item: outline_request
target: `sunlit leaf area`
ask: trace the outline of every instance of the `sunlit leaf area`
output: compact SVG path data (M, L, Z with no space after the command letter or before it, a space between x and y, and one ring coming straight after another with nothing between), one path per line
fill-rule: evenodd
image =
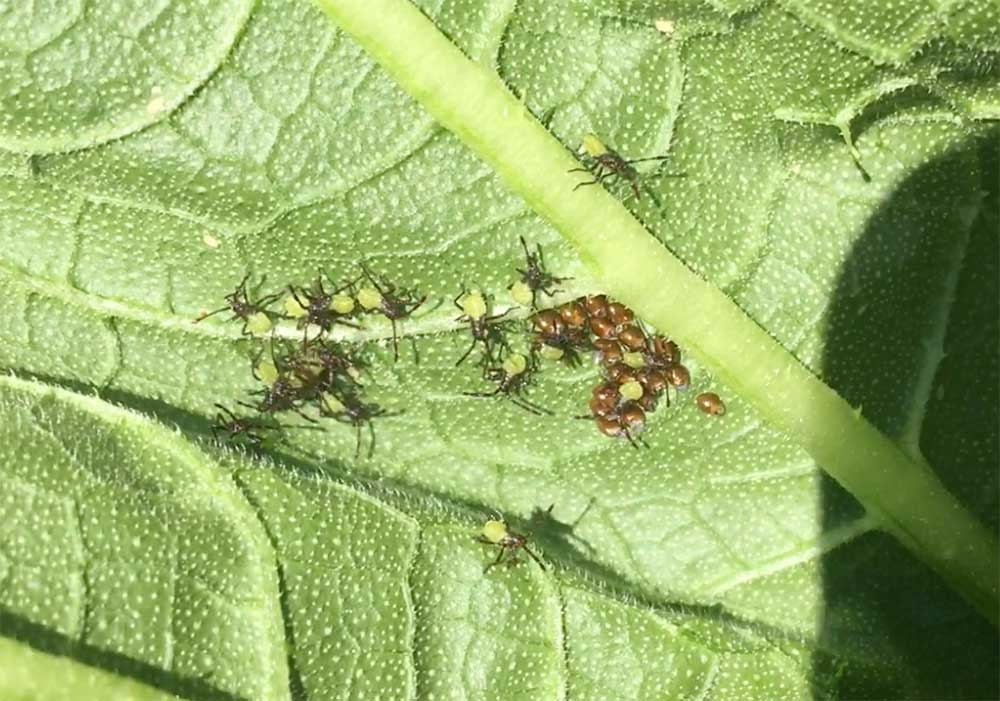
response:
M806 701L864 699L998 699L997 566L1000 406L1000 8L986 0L421 0L7 0L0 14L0 700L373 701Z

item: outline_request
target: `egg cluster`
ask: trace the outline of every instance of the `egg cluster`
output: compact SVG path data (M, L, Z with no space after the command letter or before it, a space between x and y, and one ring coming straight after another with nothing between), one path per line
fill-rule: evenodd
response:
M688 390L691 372L682 364L680 350L674 342L660 335L648 334L628 307L603 295L579 297L554 309L541 310L532 316L534 346L543 358L563 360L572 364L578 364L581 352L591 352L602 370L602 381L594 388L589 406L590 416L601 433L610 437L625 438L635 445L635 439L644 430L647 416L664 400L669 405L669 388L682 392ZM726 410L717 395L708 393L698 396L697 405L706 413L721 415Z

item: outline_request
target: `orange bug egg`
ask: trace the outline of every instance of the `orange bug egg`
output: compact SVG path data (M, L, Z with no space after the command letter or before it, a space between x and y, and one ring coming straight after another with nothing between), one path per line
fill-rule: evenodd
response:
M721 416L726 413L726 408L724 403L720 397L716 394L711 392L707 392L699 395L696 399L696 403L699 409L704 413L710 415Z

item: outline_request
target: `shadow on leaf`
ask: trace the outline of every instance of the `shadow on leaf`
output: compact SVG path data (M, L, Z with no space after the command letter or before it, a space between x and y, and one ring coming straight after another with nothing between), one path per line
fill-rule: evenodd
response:
M243 701L243 697L237 696L213 686L210 679L185 677L121 654L84 643L51 630L0 607L0 635L18 640L38 650L54 655L69 657L83 664L136 680L192 701Z
M949 490L995 530L997 505L998 305L998 134L995 130L921 166L896 188L871 217L842 268L831 302L823 363L823 378L879 429L927 458ZM938 577L887 534L870 530L824 555L820 563L824 592L824 610L819 643L825 650L854 651L831 668L828 660L814 663L814 678L834 679L837 699L905 698L976 699L998 698L997 632ZM824 533L843 527L861 514L857 502L825 475L822 490Z

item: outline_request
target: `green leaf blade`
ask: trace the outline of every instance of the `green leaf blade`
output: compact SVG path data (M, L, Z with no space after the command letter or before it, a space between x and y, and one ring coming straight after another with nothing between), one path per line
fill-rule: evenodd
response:
M72 650L75 644L102 650L174 674L178 689L188 680L211 678L211 684L247 696L277 698L286 681L281 630L271 552L252 514L232 485L199 454L186 445L164 448L179 439L133 415L97 401L9 377L2 379L4 427L4 536L6 559L2 604L6 615L14 615L56 632ZM110 654L106 661L113 671L127 672L128 666ZM234 644L240 640L254 641L250 647Z
M571 278L561 299L608 288L632 276L644 253L595 257L614 269L600 282L554 229L428 113L310 3L257 2L230 54L194 94L134 134L67 153L0 154L0 366L140 410L183 431L148 441L169 451L188 441L209 446L216 402L253 401L250 366L260 349L221 314L196 324L247 272L260 294L311 281L321 269L336 278L356 275L358 260L428 295L426 307L401 324L401 361L393 364L389 324L374 319L337 337L369 341L365 396L399 414L375 421L374 457L354 460L354 427L324 422L319 431L283 414L283 441L267 444L272 463L215 455L235 476L255 540L270 549L286 676L273 698L429 695L658 698L663 693L711 698L992 698L995 631L880 529L884 522L822 473L795 430L775 429L738 370L707 363L701 335L727 337L734 355L755 349L705 316L683 344L695 391L718 391L730 411L722 418L702 416L684 394L649 416L646 452L606 439L579 419L599 371L546 366L530 396L555 416L538 418L508 403L463 395L488 388L474 362L453 366L471 339L450 301L464 285L494 292L500 306L523 258L517 236L542 244L550 270ZM997 185L982 118L991 114L990 12L974 1L941 18L929 43L914 52L883 27L868 27L901 63L878 63L774 3L489 2L449 1L419 5L451 43L511 88L528 123L540 119L570 152L590 130L630 158L670 153L666 164L640 163L642 198L635 201L626 182L607 186L652 237L652 262L664 246L739 307L798 361L898 443L911 467L925 454L937 475L976 517L995 527L995 366L986 338L998 317L989 266ZM250 631L234 639L199 624L200 595L264 573L198 565L182 595L189 645L251 650L261 642ZM492 555L471 540L494 509L532 537L550 571L525 566L481 574ZM67 511L55 502L31 516L33 493L17 487L8 500L21 548L14 578L25 583L23 560L46 549L44 525ZM162 596L129 583L127 567L104 555L91 570L100 590L120 582L151 627L163 625ZM124 664L116 671L193 699L216 691L211 677L179 685L171 670ZM82 587L53 580L51 606L38 604L36 633L74 624L64 601L81 599ZM673 297L669 275L631 281L644 298L655 284L682 316L689 297ZM123 618L107 626L98 654L129 643ZM568 195L579 178L540 170L555 197ZM102 473L141 495L128 460ZM591 211L609 246L621 246L615 223ZM823 425L798 402L786 407L800 423ZM891 481L885 497L908 501L909 483ZM778 369L765 354L744 359L763 372ZM51 558L65 569L81 559L72 552ZM172 521L155 533L161 541L179 531ZM156 472L157 450L136 458ZM127 510L121 527L135 529L140 517ZM71 425L51 430L75 443ZM851 431L824 437L850 445ZM686 332L659 318L662 332ZM474 611L471 628L455 614ZM239 563L238 549L218 553Z
M369 498L324 480L295 479L252 467L237 470L236 480L256 509L274 544L282 589L283 611L293 667L291 686L309 698L369 699L378 697L407 698L414 696L413 642L414 616L408 574L416 552L416 524Z
M70 658L49 655L18 642L0 637L0 660L5 672L0 679L0 693L10 701L71 701L82 698L113 698L119 701L172 701L179 697L125 678L81 664Z
M190 2L172 3L161 7L108 4L87 8L83 2L55 3L45 11L30 5L19 6L8 13L0 30L5 77L0 90L0 148L25 153L47 153L79 149L130 134L155 123L175 109L213 73L229 52L254 6L252 0L229 0L205 6Z

